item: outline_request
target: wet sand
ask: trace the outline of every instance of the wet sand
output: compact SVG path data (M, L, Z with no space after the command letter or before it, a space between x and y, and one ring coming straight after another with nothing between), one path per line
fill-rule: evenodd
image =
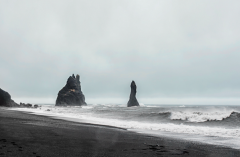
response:
M136 133L118 128L80 123L72 122L63 120L53 119L48 117L28 114L23 112L6 110L4 107L0 107L0 157L6 156L11 157L81 157L150 157L158 156L173 157L178 156L199 157L236 157L240 156L240 150L224 147L193 142L189 141L172 139L164 137L155 137Z

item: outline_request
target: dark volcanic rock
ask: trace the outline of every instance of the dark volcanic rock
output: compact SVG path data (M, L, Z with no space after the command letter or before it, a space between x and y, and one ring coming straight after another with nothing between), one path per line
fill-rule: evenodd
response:
M134 81L131 82L131 87L130 85L131 89L130 98L127 105L128 107L135 106L139 106L139 104L136 98L136 89L137 87Z
M78 75L74 76L74 74L68 78L67 83L59 92L58 95L56 102L56 106L70 106L68 105L76 106L87 105L85 101L85 97L82 92L81 90L80 81L80 76Z
M18 107L29 108L33 107L33 105L28 103L27 104L23 103L20 102L20 106Z
M0 106L13 107L17 107L18 105L18 104L14 102L11 98L10 94L9 93L5 91L0 88Z

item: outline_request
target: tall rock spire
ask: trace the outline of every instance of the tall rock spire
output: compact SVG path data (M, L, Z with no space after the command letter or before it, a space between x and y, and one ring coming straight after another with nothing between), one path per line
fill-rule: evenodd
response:
M130 87L131 87L131 91L129 100L127 105L128 107L135 106L139 106L139 104L136 98L136 89L137 87L134 81L132 81Z

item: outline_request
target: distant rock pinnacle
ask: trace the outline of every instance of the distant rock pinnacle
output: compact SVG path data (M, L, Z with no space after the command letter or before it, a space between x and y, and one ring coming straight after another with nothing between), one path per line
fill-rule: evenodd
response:
M80 81L80 77L77 73L76 78L73 73L73 75L69 77L65 86L59 91L58 96L56 102L56 106L76 106L87 105L85 101L85 97L82 92L81 90Z
M133 82L132 80L131 84L130 88L131 86L131 91L129 100L127 105L128 107L135 106L139 106L139 104L136 98L136 89L137 87L134 81Z

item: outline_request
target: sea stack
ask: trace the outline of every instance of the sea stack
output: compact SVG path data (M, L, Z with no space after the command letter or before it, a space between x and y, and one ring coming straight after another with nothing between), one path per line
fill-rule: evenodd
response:
M130 96L127 106L127 107L138 106L139 106L139 104L136 98L136 89L137 87L134 81L132 81L130 87L131 87L131 91Z
M65 86L59 91L58 96L56 102L56 106L76 106L87 105L85 101L85 97L82 92L81 90L80 81L80 77L77 73L76 78L73 73L73 75L69 77Z
M9 93L5 91L0 88L0 106L13 107L18 107L19 105L12 100L10 94Z

